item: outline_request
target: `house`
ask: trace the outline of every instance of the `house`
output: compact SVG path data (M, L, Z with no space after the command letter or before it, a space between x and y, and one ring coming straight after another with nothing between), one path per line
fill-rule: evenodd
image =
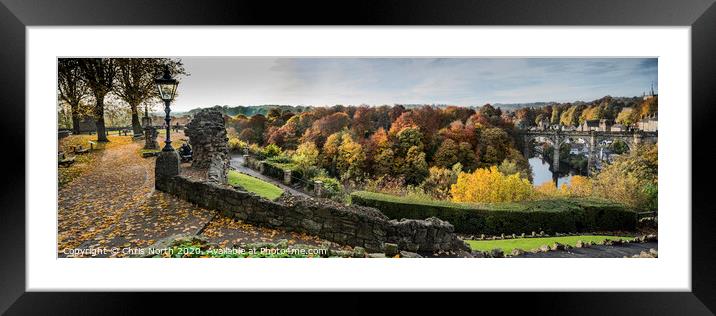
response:
M585 120L585 122L577 129L580 131L596 131L599 129L600 125L600 121L598 120Z
M610 131L613 132L623 132L627 131L627 127L621 124L614 124L616 125L612 125Z
M588 150L585 144L581 143L571 143L570 146L570 154L574 155L578 155L587 154L588 152Z
M599 126L598 131L600 131L605 132L610 131L611 126L614 124L614 121L609 119L602 119L600 120L599 121Z
M544 121L540 121L538 125L537 123L537 129L540 130L547 130L549 127L549 125L547 121L543 120Z
M656 114L655 114L651 116L640 120L637 124L637 129L648 132L657 132L658 130L658 120Z

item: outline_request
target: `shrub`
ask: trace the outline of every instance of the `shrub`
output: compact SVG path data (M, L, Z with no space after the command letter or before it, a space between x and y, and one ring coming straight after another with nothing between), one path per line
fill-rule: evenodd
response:
M249 145L245 142L239 139L234 137L230 137L228 141L228 147L230 151L237 152L242 150L248 146Z
M450 186L455 183L457 179L457 173L450 169L439 167L431 167L429 170L429 175L420 186L423 191L434 199L445 200L450 198Z
M383 193L395 195L406 195L406 189L405 180L403 176L397 177L393 177L384 175L375 179L369 180L365 185L363 189L370 192Z
M262 149L262 153L264 157L268 158L280 155L282 154L282 151L280 147L279 147L275 144L269 144Z
M312 180L317 181L322 181L323 185L324 194L329 197L337 196L343 193L343 186L338 179L333 178L326 175L320 175L313 178Z
M272 156L269 157L265 160L268 162L280 164L289 164L293 163L292 159L288 156L281 154L280 155Z
M352 203L376 208L391 219L423 219L434 216L447 221L454 225L456 233L478 234L525 233L544 231L548 233L561 232L585 232L619 230L634 230L636 226L636 214L622 205L599 199L564 198L514 203L469 204L444 201L433 201L362 191L351 193Z

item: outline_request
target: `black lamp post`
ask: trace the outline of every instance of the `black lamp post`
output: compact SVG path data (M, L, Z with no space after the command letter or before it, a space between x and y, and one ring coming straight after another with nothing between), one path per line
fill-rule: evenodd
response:
M170 132L170 104L173 99L175 95L178 82L176 79L172 78L168 66L165 66L164 72L162 77L155 79L155 83L157 86L160 98L165 102L165 112L166 132L165 145L162 151L174 151L174 149L171 145Z

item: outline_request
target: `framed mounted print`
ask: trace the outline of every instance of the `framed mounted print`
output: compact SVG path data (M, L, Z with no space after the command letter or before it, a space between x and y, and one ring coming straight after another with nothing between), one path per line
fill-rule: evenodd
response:
M307 7L273 16L260 4L223 3L212 6L173 3L45 2L36 5L4 0L1 8L3 100L7 169L2 233L9 247L3 265L2 307L10 314L45 313L77 314L88 300L93 308L117 302L151 301L148 295L72 293L106 291L499 291L530 303L523 308L553 314L710 314L714 307L712 215L704 189L713 172L698 149L706 145L711 112L715 14L710 2L540 2L479 3L463 2L359 5L342 16L321 15ZM352 303L360 305L369 298L354 295ZM492 302L496 294L477 298Z

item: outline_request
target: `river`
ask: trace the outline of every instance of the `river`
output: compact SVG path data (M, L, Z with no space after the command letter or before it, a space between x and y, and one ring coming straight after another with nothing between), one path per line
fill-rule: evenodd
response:
M550 169L550 165L539 157L533 157L528 160L530 165L532 169L533 179L533 183L535 187L545 182L553 181L553 173ZM569 174L561 176L557 178L557 186L560 186L564 183L568 185L573 174L571 171Z

